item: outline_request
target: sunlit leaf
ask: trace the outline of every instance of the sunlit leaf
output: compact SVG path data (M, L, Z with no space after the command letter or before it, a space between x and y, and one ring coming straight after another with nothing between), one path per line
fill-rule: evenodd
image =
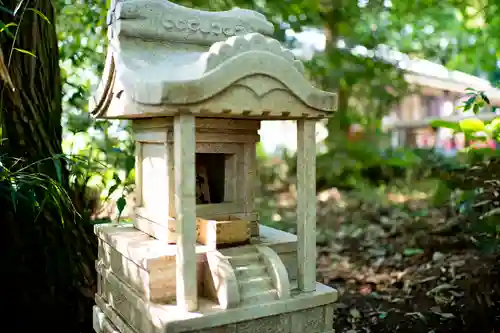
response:
M19 0L19 1L15 8L13 12L14 15L18 15L17 14L21 7L24 1L25 0Z
M6 29L10 27L14 27L18 25L17 24L12 22L7 24L6 24L1 27L3 28L0 28L0 33L4 31ZM1 24L3 24L2 22Z
M446 121L442 120L434 120L429 124L433 127L442 128L447 128L451 129L455 131L459 131L460 129L460 125L455 122Z
M27 8L27 10L33 11L35 13L43 19L48 23L51 24L50 20L48 19L46 15L45 15L41 12L38 10L34 8Z
M475 118L470 118L462 120L459 123L460 129L465 132L477 132L484 131L485 129L485 125L483 121L479 119Z
M17 48L12 48L15 50L24 54L26 54L36 58L36 55L31 52L30 52L26 50Z
M120 185L121 184L115 183L116 184L112 185L108 191L108 194L105 200L105 201L109 199L113 193L117 190Z
M113 179L115 180L116 184L120 184L121 182L121 180L118 174L118 173L115 172L113 175Z

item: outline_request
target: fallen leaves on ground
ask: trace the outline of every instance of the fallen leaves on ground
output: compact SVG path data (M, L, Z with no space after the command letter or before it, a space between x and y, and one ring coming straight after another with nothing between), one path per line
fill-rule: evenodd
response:
M500 327L500 278L500 267L497 256L485 256L475 249L470 235L463 232L449 231L458 223L447 209L432 207L422 193L403 195L399 193L361 192L342 193L335 188L318 194L318 280L336 288L341 296L336 306L335 333L375 332L435 333L444 332L494 332L494 326ZM284 191L270 192L262 202L267 205L262 210L270 225L295 232L295 191L293 186Z

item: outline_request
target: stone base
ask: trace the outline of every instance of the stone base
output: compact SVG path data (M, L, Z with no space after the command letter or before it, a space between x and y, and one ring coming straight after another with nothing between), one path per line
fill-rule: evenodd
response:
M107 224L95 226L95 231L99 241L99 259L96 266L99 275L94 324L97 332L129 333L234 332L244 333L277 332L291 333L328 332L332 326L332 305L337 298L337 291L318 283L315 293L299 293L297 289L297 236L260 225L259 237L252 237L249 245L220 250L200 244L196 245L199 265L198 272L199 309L195 312L181 312L175 304L175 260L176 246L153 238L130 225Z
M129 224L104 224L95 226L95 230L99 243L99 253L98 272L101 266L108 267L145 300L156 302L169 302L175 299L175 257L176 249L175 245L169 244L153 238ZM260 237L253 237L250 241L251 245L268 247L277 253L286 268L290 282L294 282L297 277L297 265L296 236L279 230L260 225ZM204 260L205 254L214 249L204 245L197 245L195 250L198 254L199 272L203 272L201 265ZM198 278L201 282L202 275Z
M161 305L150 305L137 314L143 317L141 321L150 323L151 329L146 330L152 333L249 333L260 333L264 332L281 333L320 333L333 332L333 304L337 299L337 292L333 289L318 283L315 292L303 294L296 292L291 298L257 305L226 310L220 308L215 304L204 299L200 299L200 308L197 312L183 313L179 312L175 306ZM146 332L130 325L114 310L112 305L96 294L96 301L97 305L94 309L94 327L97 333L121 332L125 333Z
M94 306L93 309L93 328L96 333L120 333L118 330L109 320L104 314L98 306ZM126 330L122 332L124 333L132 332L131 328L128 329L130 330Z

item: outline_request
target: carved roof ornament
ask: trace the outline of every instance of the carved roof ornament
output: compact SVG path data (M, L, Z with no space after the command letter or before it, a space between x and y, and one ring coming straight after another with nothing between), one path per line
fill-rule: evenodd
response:
M215 43L211 46L206 55L207 59L206 71L214 69L230 59L246 52L257 51L268 52L285 60L291 63L299 73L304 74L304 68L303 64L300 60L296 60L294 54L289 50L285 48L275 39L267 38L260 34L256 33L252 33L242 36L235 36L230 38L225 41Z
M263 119L293 119L306 117L321 118L330 115L336 106L336 95L316 89L304 77L304 65L295 58L292 52L282 47L280 43L270 37L273 32L273 25L257 12L237 8L222 12L211 12L191 9L163 0L114 0L108 15L108 31L109 45L104 74L100 84L90 103L93 115L97 117L126 119L139 117L172 116L179 112L189 112L206 117L249 117Z

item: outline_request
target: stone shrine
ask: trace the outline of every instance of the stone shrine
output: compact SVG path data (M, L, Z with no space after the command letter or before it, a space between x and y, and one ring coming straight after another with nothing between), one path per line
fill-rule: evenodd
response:
M316 282L316 249L315 126L316 120L331 116L336 106L336 95L316 89L304 77L304 65L272 38L273 25L257 12L239 9L222 12L212 12L189 9L163 0L116 0L111 5L107 21L109 43L105 72L91 103L93 115L99 118L132 120L136 144L136 202L134 224L100 224L94 229L99 241L99 255L96 267L99 278L94 311L94 329L98 332L145 333L204 332L251 333L255 332L320 333L332 331L333 305L337 298L336 290ZM297 236L261 225L254 201L256 193L256 146L261 120L297 120Z

